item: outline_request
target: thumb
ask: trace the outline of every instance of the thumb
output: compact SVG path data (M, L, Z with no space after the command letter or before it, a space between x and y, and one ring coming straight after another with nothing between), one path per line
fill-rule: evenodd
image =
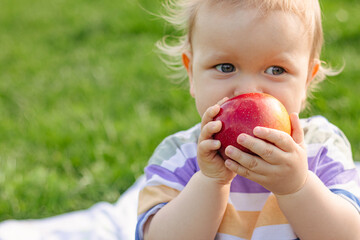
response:
M292 137L296 143L302 146L304 146L304 135L303 130L301 126L299 117L297 113L291 113L290 116L291 125L292 129Z

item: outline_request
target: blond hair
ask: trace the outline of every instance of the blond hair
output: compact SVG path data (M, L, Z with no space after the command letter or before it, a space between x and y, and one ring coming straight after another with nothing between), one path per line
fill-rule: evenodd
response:
M197 12L201 5L205 3L222 7L217 5L229 4L243 8L257 8L261 14L265 15L271 11L278 10L295 14L302 20L306 29L311 42L311 52L310 59L316 59L320 60L320 56L323 43L323 34L321 16L321 8L318 0L168 0L163 4L168 13L162 17L173 26L181 35L176 37L166 36L161 40L157 42L157 46L164 55L163 60L172 70L176 70L175 77L183 80L186 76L182 63L182 53L186 51L191 51L191 39L196 19ZM321 61L320 67L314 79L310 84L308 91L308 95L312 93L321 82L329 75L335 75L336 72L324 67L324 62Z

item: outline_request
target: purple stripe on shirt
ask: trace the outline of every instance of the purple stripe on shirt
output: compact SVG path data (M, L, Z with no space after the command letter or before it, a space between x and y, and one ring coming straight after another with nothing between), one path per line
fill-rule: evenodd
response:
M147 179L150 179L153 175L157 175L166 180L179 183L184 186L187 184L187 183L196 172L199 171L199 167L197 163L196 157L194 158L190 158L186 160L184 165L181 167L176 168L174 172L171 171L161 166L157 165L150 165L146 167L145 171Z
M326 147L322 147L316 156L308 158L309 166L309 170L313 171L322 181L327 186L346 183L350 181L355 180L360 183L359 177L355 169L345 170L343 166L340 162L335 161L328 156L327 157L328 150ZM165 180L178 183L185 186L191 178L199 169L196 157L192 158L188 158L183 166L176 168L174 172L173 172L158 165L151 165L147 166L145 171L148 180L154 175L158 175ZM236 176L231 185L231 192L248 193L265 193L269 191L259 184L240 176Z
M343 164L331 158L327 155L328 151L327 147L321 147L319 150L317 155L308 159L309 165L309 170L313 171L321 180L326 186L329 186L337 184L343 184L348 182L354 180L360 183L359 177L355 168L353 169L345 170Z
M337 175L337 176L331 179L331 180L325 185L330 186L338 184L342 184L347 183L351 181L355 181L360 187L360 177L356 169L354 168L355 169L351 169L345 170Z
M196 157L187 159L185 163L182 167L176 168L174 172L171 171L161 166L157 165L150 165L146 167L145 171L147 179L150 179L153 175L157 175L164 179L168 181L175 182L185 186L187 183L196 172L200 170L197 161ZM260 185L252 181L240 176L236 176L231 185L231 192L250 193L259 193L270 192Z
M238 175L235 178L231 184L230 192L244 193L269 193L269 191L259 184L243 177Z

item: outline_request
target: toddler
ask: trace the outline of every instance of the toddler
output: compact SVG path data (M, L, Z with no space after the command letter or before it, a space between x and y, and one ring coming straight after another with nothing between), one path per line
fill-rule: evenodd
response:
M162 43L161 48L181 59L188 75L191 96L195 99L196 107L202 119L196 126L168 137L158 146L145 169L146 183L139 196L139 213L136 234L136 239L207 239L352 239L360 239L360 180L352 159L350 144L342 132L323 117L317 116L306 119L299 119L298 115L305 107L307 98L311 91L326 75L327 71L321 64L320 55L322 44L321 12L318 0L172 0L166 4L171 14L167 19L181 28L185 34L174 47ZM232 146L227 147L225 160L217 153L222 143L213 139L213 135L221 130L221 122L212 120L220 111L220 104L229 98L249 92L260 92L269 94L280 100L290 114L292 129L291 136L281 131L260 127L254 129L254 137L244 134L238 135L237 142L257 155L248 154Z

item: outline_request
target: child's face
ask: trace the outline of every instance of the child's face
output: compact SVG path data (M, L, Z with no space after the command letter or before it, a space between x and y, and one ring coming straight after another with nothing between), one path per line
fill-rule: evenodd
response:
M300 19L294 15L277 11L272 12L265 18L258 17L255 9L226 8L222 11L208 6L202 6L199 10L192 35L191 46L192 51L183 54L185 65L188 71L190 83L190 92L195 99L198 112L202 116L206 109L225 97L233 97L240 94L251 92L262 92L270 94L279 99L285 106L289 113L294 112L300 112L302 105L306 98L307 86L316 73L317 67L310 58L311 46L309 38ZM188 66L185 61L189 61Z

